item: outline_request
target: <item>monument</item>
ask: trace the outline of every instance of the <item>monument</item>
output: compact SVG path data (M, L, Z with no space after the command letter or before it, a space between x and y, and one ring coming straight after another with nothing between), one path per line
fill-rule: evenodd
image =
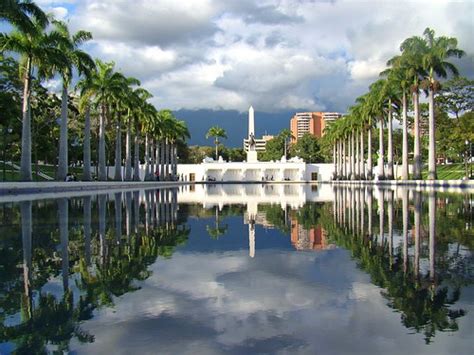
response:
M255 134L254 112L254 110L252 106L250 106L248 116L248 141L249 147L247 153L247 162L251 163L258 162L257 155L256 147Z

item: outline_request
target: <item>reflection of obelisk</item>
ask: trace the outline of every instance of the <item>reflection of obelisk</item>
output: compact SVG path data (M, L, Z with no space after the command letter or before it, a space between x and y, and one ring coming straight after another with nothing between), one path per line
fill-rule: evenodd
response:
M254 258L255 254L255 222L254 220L250 220L249 223L249 256L252 258Z
M256 257L255 256L255 230L256 218L258 210L258 205L256 202L252 201L247 204L247 212L249 228L249 256L252 258Z
M254 110L252 106L251 105L249 109L248 120L248 145L247 158L247 162L257 162L257 155L255 137L255 129L254 114Z

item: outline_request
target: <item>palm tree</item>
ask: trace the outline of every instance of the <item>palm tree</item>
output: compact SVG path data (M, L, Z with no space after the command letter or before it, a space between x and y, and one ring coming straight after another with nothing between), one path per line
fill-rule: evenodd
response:
M82 181L88 181L92 180L91 167L91 152L90 137L91 133L90 104L90 93L88 90L88 86L90 75L77 83L77 87L80 91L79 109L84 115L84 131L83 154L83 174Z
M37 23L43 28L49 23L47 16L40 7L30 0L3 0L0 4L0 20L5 20L9 22L24 33L35 32Z
M58 49L62 52L65 57L64 67L58 68L63 80L61 107L60 137L59 142L59 159L57 175L57 180L64 181L68 173L68 87L73 75L73 68L76 67L79 75L87 75L95 69L95 64L92 58L85 52L77 48L82 44L92 38L92 33L80 30L71 36L68 27L64 22L58 21L54 21L55 28L62 37L62 41L58 43Z
M126 181L132 181L132 127L136 127L138 123L138 119L140 114L140 109L142 106L143 99L142 99L141 95L147 91L141 88L133 89L129 87L127 90L127 96L125 102L125 106L127 111L126 120L127 129L126 134L125 180ZM135 129L136 142L136 152L139 153L138 131L139 130ZM139 158L137 154L137 161L135 166L138 174ZM149 96L151 97L151 93Z
M20 54L21 74L24 83L22 113L21 165L20 176L22 181L32 181L31 158L31 112L30 107L32 74L36 67L38 76L43 76L51 72L51 68L60 68L64 66L65 62L65 57L56 45L63 40L62 36L56 31L45 32L44 24L40 22L34 21L34 25L27 33L17 29L9 34L0 33L0 46L3 51L10 51Z
M116 131L115 154L115 170L114 179L117 181L122 181L122 151L121 128L122 121L121 123L122 112L128 109L127 101L130 94L130 85L141 85L137 78L127 78L119 72L118 74L119 79L121 87L113 92L113 103L115 108L116 122Z
M457 76L458 71L455 65L447 61L448 58L453 57L461 58L465 52L457 48L457 39L452 37L435 37L435 31L427 27L423 33L426 44L426 50L422 51L421 57L423 68L426 72L424 86L428 91L429 113L429 148L428 171L428 180L434 180L437 178L435 156L436 156L435 135L434 95L440 86L435 77L447 78L448 71Z
M216 126L214 126L210 128L206 134L206 139L208 139L212 137L214 138L214 143L216 147L216 162L218 159L218 152L219 138L227 138L226 132L223 128Z
M154 137L158 128L158 120L159 122L158 114L156 108L151 104L146 102L142 110L142 118L143 122L142 127L142 131L145 135L145 151L144 155L145 165L145 180L150 179L153 172L150 171L150 136Z
M409 176L408 167L408 142L407 119L407 95L409 88L410 77L411 73L410 70L406 64L403 56L395 56L386 63L392 67L380 73L388 77L388 82L390 82L392 86L395 86L401 89L402 117L402 128L403 132L402 145L402 179L407 180Z
M186 140L186 138L190 138L190 134L185 122L185 121L175 119L173 134L171 137L172 151L172 176L175 181L177 177L177 143L182 142Z
M95 103L99 108L99 166L98 179L102 181L107 180L105 146L105 126L110 107L109 106L114 96L118 92L122 89L122 75L114 71L114 63L105 63L97 59L96 61L97 71L92 73L90 80L88 84L88 89L95 100Z
M417 180L421 179L421 173L422 167L420 147L420 135L419 124L420 120L419 99L419 95L420 83L422 79L426 74L423 68L421 60L422 54L426 48L426 44L423 38L417 36L413 36L405 40L400 47L405 65L407 68L409 77L411 76L412 83L411 87L414 112L414 148L413 175L413 179Z
M384 80L380 79L374 83L370 87L371 95L373 95L372 103L374 111L379 117L379 143L378 166L378 176L379 180L384 178L384 151L383 132L384 128L383 127L384 121L382 112L383 100L383 92L385 84Z

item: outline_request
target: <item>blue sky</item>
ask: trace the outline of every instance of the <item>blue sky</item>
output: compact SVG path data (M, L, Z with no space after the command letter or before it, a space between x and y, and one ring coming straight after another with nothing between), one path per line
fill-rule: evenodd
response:
M154 94L153 102L158 108L230 110L246 111L251 104L260 112L277 112L297 110L324 110L345 112L357 96L362 95L384 67L387 60L398 53L400 42L411 35L421 35L425 27L433 27L438 35L456 36L467 55L459 64L462 74L473 77L474 1L371 1L266 0L262 1L200 0L190 1L152 0L38 0L38 4L69 22L73 30L84 29L93 32L94 40L88 47L93 55L104 60L113 60L126 75L138 77L144 86Z

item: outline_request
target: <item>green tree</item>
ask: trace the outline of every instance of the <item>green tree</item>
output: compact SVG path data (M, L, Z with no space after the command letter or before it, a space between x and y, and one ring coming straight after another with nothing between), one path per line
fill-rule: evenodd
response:
M299 138L297 142L291 146L291 155L299 157L303 159L307 163L320 163L324 161L323 157L321 153L321 149L319 139L313 135L308 133Z
M289 149L288 141L291 136L291 131L287 129L284 129L276 136L272 139L266 142L266 147L264 152L259 153L259 160L264 161L272 161L270 160L278 161L286 154L285 149Z
M45 26L41 23L35 22L34 27L25 32L17 29L9 34L0 33L0 46L5 51L15 52L20 55L20 65L23 84L22 127L21 150L21 181L32 181L31 152L31 112L30 108L32 75L35 67L39 76L43 76L51 72L51 68L59 68L65 66L65 57L58 47L58 45L63 39L61 35L56 31L45 32Z
M436 103L446 112L453 115L458 119L463 112L470 112L474 111L474 80L470 80L464 77L455 77L442 84L442 89L437 94L435 98Z
M222 128L218 126L214 126L210 128L206 134L206 139L213 138L214 138L215 150L215 156L216 162L218 159L218 150L219 142L220 144L219 138L225 138L226 140L227 136L226 131Z

